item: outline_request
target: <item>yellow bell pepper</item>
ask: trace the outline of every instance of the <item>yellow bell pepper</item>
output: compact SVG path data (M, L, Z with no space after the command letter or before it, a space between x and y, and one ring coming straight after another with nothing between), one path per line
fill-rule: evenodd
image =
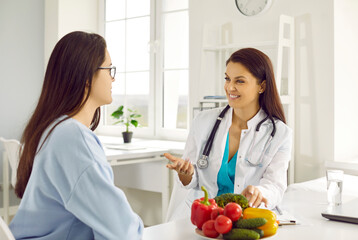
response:
M275 234L278 228L278 224L276 221L276 215L275 213L271 211L266 209L252 208L246 208L243 213L243 217L244 219L257 218L264 218L268 221L267 222L266 224L257 228L264 231L264 237L271 236Z
M246 208L243 213L243 217L244 219L255 218L265 218L267 221L267 223L271 223L276 222L276 215L275 213L271 211L266 209L254 208L248 207L250 208Z
M275 234L278 228L278 223L276 222L272 223L267 223L264 225L260 227L257 228L263 230L264 234L263 238L264 237L266 237L271 236Z

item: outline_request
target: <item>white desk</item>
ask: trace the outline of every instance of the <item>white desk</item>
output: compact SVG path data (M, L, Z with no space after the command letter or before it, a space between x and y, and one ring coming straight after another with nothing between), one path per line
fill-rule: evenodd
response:
M115 182L124 187L161 193L162 199L162 219L164 223L169 204L170 196L170 176L169 171L165 166L169 161L162 155L167 152L174 154L181 155L183 152L185 144L184 142L138 139L133 139L131 144L123 144L122 138L117 137L99 136L99 138L103 144L106 156L112 167L116 168L115 178ZM127 148L130 150L122 150L105 147L111 145L111 147L117 144L119 148Z
M354 224L332 221L326 219L321 216L321 212L327 207L326 192L324 191L320 191L320 189L324 189L324 186L315 189L313 183L309 183L307 187L293 184L285 194L284 197L281 208L286 211L295 216L301 223L300 225L280 226L275 236L266 239L278 239L282 240L295 239L300 240L304 239L308 240L315 239L333 240L346 239L356 239L358 232L358 225ZM159 240L163 239L180 240L195 240L204 239L195 233L195 226L192 225L189 218L187 219L180 220L145 228L144 233L143 240ZM347 194L343 196L343 204L358 196L355 191L353 196ZM352 193L355 189L346 191ZM322 183L321 178L316 182Z

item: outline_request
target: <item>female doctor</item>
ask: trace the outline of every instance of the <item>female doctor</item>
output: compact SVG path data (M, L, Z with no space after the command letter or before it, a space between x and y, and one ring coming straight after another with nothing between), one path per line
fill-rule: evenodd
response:
M226 62L225 83L224 87L229 104L225 109L214 109L202 112L194 119L186 144L183 159L175 157L166 153L165 155L170 161L166 168L176 170L180 185L190 190L185 201L174 212L188 215L192 201L203 196L200 186L205 186L211 198L224 193L240 193L247 197L250 206L257 207L262 203L271 210L280 202L287 187L287 170L291 155L292 131L285 123L285 117L275 83L272 64L269 58L259 50L251 48L237 50Z

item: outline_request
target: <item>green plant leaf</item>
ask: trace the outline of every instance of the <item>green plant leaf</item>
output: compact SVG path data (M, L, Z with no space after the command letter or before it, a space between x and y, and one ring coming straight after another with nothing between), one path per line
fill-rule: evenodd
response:
M138 121L133 119L132 118L131 123L132 125L136 127L138 126Z
M130 115L130 118L136 118L141 117L141 115L134 113Z
M142 115L137 113L137 110L133 110L128 108L126 108L126 111L128 111L125 115L124 110L124 106L122 105L118 107L118 109L111 114L112 117L119 120L112 124L118 124L120 123L126 126L126 131L128 131L128 129L132 124L135 128L136 127L140 126L139 122L133 118L138 118L142 116ZM129 115L127 114L130 113Z
M118 119L123 116L124 112L123 111L124 106L122 104L118 109L111 114L112 117L116 119Z
M113 123L115 125L121 123L123 123L123 120L120 120Z

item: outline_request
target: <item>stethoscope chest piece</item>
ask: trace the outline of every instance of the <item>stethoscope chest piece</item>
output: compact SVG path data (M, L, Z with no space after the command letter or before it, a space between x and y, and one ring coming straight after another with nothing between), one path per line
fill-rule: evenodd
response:
M197 164L198 168L203 169L207 168L208 166L208 159L207 159L208 157L204 155L199 159L198 158Z

